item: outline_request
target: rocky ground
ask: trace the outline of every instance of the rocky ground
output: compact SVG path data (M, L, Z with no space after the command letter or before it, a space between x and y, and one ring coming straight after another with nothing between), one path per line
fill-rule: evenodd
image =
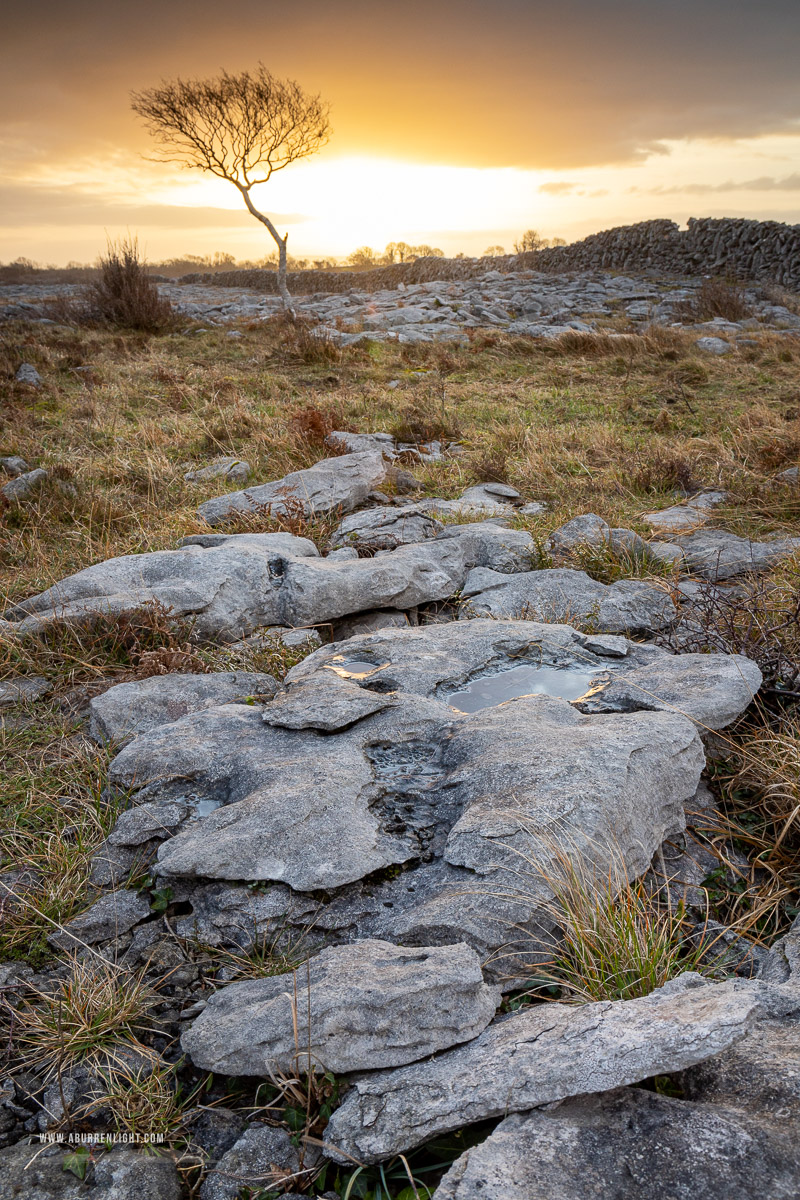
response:
M0 984L6 1048L0 1084L0 1197L284 1197L505 1198L796 1196L800 1060L800 854L797 699L800 694L798 310L752 289L736 318L704 319L702 284L601 275L558 277L521 273L383 292L303 297L297 326L276 317L271 299L229 289L170 287L188 321L160 338L64 326L30 292L5 289L3 445L6 599L0 624L2 736L6 764Z

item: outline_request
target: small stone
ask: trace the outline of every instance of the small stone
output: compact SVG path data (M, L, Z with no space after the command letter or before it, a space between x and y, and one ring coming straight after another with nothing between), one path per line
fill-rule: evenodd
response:
M15 382L36 388L40 387L43 381L35 367L31 364L25 362L20 365L15 376Z
M25 460L19 456L8 456L0 458L0 468L11 477L15 477L27 472L31 469Z
M300 1170L299 1156L286 1130L254 1123L222 1156L206 1178L200 1189L201 1200L235 1200L246 1190L249 1195L273 1193L276 1187L283 1188Z
M565 555L582 546L602 546L608 543L610 536L610 527L598 514L588 513L572 519L549 536L547 543L548 550L555 555Z
M136 925L150 916L150 905L145 895L121 888L103 895L85 911L70 921L62 928L48 936L48 942L55 948L67 951L76 951L87 945L92 945L120 937Z
M50 693L52 689L51 685L45 678L34 676L0 681L0 708L37 700Z
M726 355L732 351L733 347L730 343L721 338L712 336L709 336L696 339L695 344L702 352L718 356Z
M7 500L17 502L29 498L41 487L48 475L44 469L39 468L34 470L20 474L10 480L0 488L0 492Z
M240 460L234 457L219 457L205 467L195 470L189 470L183 477L188 482L201 482L220 477L233 481L244 481L249 477L251 470L249 463L244 460Z

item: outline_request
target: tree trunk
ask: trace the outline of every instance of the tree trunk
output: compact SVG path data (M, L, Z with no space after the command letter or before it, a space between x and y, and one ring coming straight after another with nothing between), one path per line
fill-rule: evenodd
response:
M277 285L285 313L294 319L296 314L286 281L287 273L287 248L288 232L282 239L272 222L267 216L256 209L251 200L247 188L240 187L241 194L250 213L258 220L266 226L278 247L279 261Z

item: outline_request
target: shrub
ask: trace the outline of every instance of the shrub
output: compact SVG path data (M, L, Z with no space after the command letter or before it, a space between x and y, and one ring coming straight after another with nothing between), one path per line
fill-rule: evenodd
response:
M110 327L148 333L162 333L175 326L176 315L170 301L160 295L156 281L148 274L145 262L140 256L137 239L128 237L117 242L109 242L105 255L100 257L95 275L81 290L76 297L57 298L48 305L48 315L57 321L89 327Z
M708 277L703 280L695 296L681 305L676 310L677 315L684 320L700 322L720 317L730 321L738 322L752 315L752 310L746 300L743 286L732 276L725 277Z

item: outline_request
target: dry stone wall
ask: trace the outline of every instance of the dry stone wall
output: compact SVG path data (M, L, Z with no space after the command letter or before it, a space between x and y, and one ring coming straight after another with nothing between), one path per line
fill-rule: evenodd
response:
M361 272L338 271L303 271L289 273L289 288L296 294L360 290L375 291L442 279L455 280L479 277L494 271L505 273L526 269L550 273L599 270L650 271L682 277L730 272L743 279L772 281L792 290L800 290L800 226L735 218L691 218L685 231L671 220L654 220L603 231L570 245L505 257L477 259L451 259L425 258ZM276 273L268 269L185 275L181 282L255 288L276 293Z

